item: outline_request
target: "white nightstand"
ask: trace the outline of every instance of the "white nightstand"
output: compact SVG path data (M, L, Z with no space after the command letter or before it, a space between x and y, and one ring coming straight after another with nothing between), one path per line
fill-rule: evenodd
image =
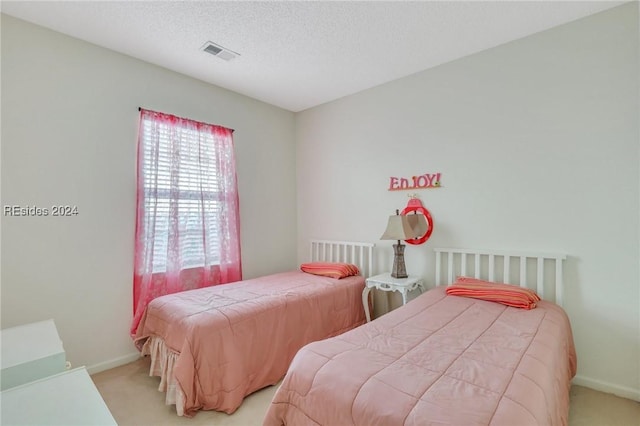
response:
M388 292L399 291L402 295L403 305L407 303L407 293L414 290L419 289L421 293L424 291L424 287L422 279L416 276L410 276L406 278L392 278L389 272L382 274L367 278L365 282L366 284L362 296L363 304L367 321L368 322L371 320L370 315L368 299L369 292L373 288Z

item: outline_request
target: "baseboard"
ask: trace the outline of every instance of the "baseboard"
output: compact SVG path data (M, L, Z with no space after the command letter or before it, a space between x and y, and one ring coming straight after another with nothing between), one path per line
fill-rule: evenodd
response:
M599 391L616 395L617 396L640 402L640 390L618 385L578 375L573 378L572 383L576 385L590 388Z
M137 351L124 356L123 356L107 361L89 366L86 367L89 374L94 374L110 369L133 362L140 358L140 352Z

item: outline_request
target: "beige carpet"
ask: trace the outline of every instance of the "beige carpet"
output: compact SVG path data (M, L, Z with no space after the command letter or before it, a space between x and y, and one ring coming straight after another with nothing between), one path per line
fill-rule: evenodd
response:
M192 418L177 417L174 406L165 406L164 401L164 393L157 391L160 378L148 376L149 366L149 358L142 358L135 362L91 376L117 422L121 426L133 425L137 426L174 425L209 425L246 426L261 425L264 414L277 387L275 386L263 389L247 397L240 408L232 415L211 411L202 411ZM571 390L571 401L569 426L640 426L640 403L574 385Z

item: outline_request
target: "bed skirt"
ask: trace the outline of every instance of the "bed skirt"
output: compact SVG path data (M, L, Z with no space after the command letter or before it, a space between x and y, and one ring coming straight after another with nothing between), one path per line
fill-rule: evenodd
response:
M150 336L141 348L141 354L144 356L150 356L151 362L149 376L157 376L161 378L158 390L166 393L165 401L166 405L175 405L178 416L184 416L184 394L174 376L173 372L175 364L179 354L169 349L161 338L154 336Z

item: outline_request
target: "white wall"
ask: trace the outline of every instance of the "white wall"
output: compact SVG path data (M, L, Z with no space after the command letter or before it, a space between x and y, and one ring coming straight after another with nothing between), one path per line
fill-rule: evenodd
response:
M55 319L69 359L75 365L85 364L97 371L130 359L137 353L128 335L132 312L132 292L137 120L139 106L234 128L240 198L243 271L246 278L295 267L296 221L294 114L108 50L2 15L2 171L2 205L50 207L59 204L77 205L79 214L70 218L2 216L1 328L51 318ZM232 64L212 60L212 66L228 66Z
M389 215L407 204L407 192L388 192L389 177L442 172L442 188L417 191L434 218L435 230L430 240L422 246L408 246L405 252L408 271L433 282L433 246L508 249L523 249L566 253L566 308L571 319L578 353L578 383L640 400L639 154L638 57L638 6L636 2L465 58L299 113L296 117L299 259L304 254L303 243L311 237L377 242L379 272L392 268L392 242L379 241Z

